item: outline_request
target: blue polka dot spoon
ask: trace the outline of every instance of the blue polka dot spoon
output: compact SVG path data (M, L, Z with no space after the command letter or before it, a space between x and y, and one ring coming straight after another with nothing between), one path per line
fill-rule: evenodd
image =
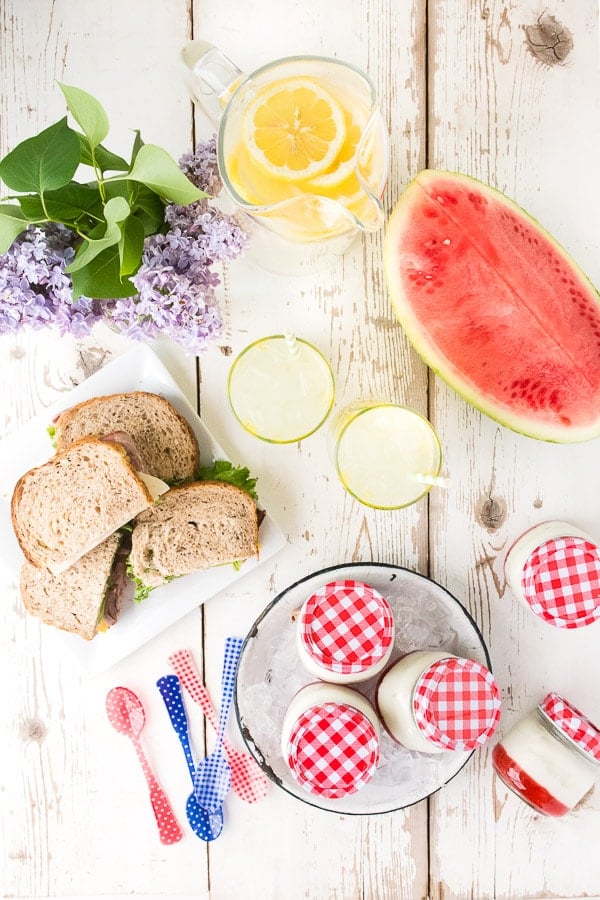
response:
M212 813L220 808L231 786L231 772L230 765L225 755L223 744L223 737L233 697L237 666L243 642L241 638L228 637L226 641L222 676L221 699L217 732L217 740L214 750L197 765L194 778L194 794L200 806Z
M188 722L179 681L177 675L168 675L157 680L157 685L166 707L172 726L178 737L182 746L192 782L194 782L195 768L191 749ZM186 805L186 813L189 824L196 835L206 841L212 840L219 836L223 827L223 816L222 807L211 812L200 806L193 792L188 797Z

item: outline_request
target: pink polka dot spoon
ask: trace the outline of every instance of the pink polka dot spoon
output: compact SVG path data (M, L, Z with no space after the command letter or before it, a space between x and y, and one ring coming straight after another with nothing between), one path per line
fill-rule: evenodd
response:
M110 723L116 731L130 738L133 744L144 773L150 793L150 798L159 831L160 841L164 844L172 844L178 842L184 835L165 793L159 784L150 766L139 739L145 723L145 712L141 701L133 691L124 687L115 687L108 692L106 699L106 710Z

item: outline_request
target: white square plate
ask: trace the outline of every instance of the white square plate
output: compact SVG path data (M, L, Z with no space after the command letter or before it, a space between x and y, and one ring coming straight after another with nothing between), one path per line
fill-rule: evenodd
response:
M11 526L10 505L14 484L23 473L49 459L53 452L46 428L58 413L83 400L106 394L142 390L164 395L190 423L198 439L202 464L207 464L217 458L227 458L185 397L168 371L149 348L141 343L109 363L0 443L0 558L12 577L18 582L23 556ZM260 526L260 559L245 561L237 572L232 566L221 566L183 577L153 591L148 599L140 604L130 603L122 610L117 623L104 634L99 634L90 642L70 634L56 631L56 636L78 660L87 676L98 674L123 659L208 599L236 581L278 552L285 545L285 537L268 513Z

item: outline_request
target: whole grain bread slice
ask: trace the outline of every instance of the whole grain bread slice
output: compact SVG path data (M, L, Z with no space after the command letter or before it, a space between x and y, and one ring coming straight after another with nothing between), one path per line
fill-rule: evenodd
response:
M94 637L102 621L105 599L111 578L113 566L122 538L121 533L115 533L57 577L25 560L21 570L20 581L21 598L27 611L45 623L90 640Z
M175 487L161 497L157 504L136 517L132 535L131 565L134 576L149 587L156 587L176 577L220 565L244 560L258 555L258 535L257 512L254 502L247 492L233 485L216 481L201 481Z
M96 397L82 402L63 412L55 422L55 435L57 451L63 450L75 441L85 436L106 434L123 431L131 436L144 461L144 471L167 482L190 480L194 477L199 465L199 451L197 439L189 423L163 396L149 392L137 391Z
M25 556L33 565L47 569L58 575L153 503L152 495L131 465L126 453L120 445L104 442L97 438L85 438L76 442L44 464L25 473L16 484L11 501L11 513L14 532Z

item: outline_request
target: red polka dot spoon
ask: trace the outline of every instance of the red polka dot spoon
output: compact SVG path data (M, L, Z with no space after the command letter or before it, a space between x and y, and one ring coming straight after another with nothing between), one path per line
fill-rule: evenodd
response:
M142 767L150 793L150 798L159 831L160 841L164 844L174 844L183 838L183 832L177 820L167 797L151 769L141 744L140 735L145 723L145 713L142 703L134 692L124 687L115 687L108 692L106 699L106 709L109 720L115 730L131 739Z

